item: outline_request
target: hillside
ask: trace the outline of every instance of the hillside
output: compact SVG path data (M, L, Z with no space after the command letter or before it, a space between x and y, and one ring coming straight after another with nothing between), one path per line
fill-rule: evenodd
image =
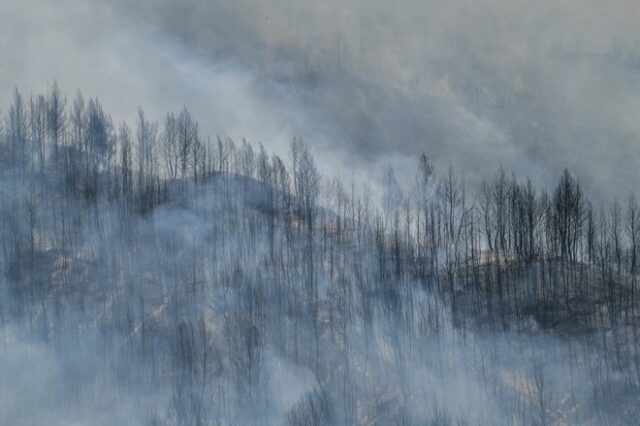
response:
M287 162L245 142L237 146L229 139L206 142L187 111L168 116L162 128L140 113L135 132L123 125L116 129L97 101L75 101L71 111L55 106L61 95L54 87L39 112L16 97L1 134L0 309L0 417L8 424L141 424L164 425L251 424L319 425L324 424L633 424L640 414L635 239L625 240L615 212L595 214L568 171L551 197L499 171L491 187L471 199L455 172L437 176L425 156L419 160L417 189L403 192L389 171L381 202L320 176L307 144L295 137ZM48 124L39 131L37 116Z

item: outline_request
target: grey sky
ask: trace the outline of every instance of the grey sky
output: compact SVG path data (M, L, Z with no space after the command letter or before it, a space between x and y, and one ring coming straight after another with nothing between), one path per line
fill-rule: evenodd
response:
M312 144L324 171L349 175L354 170L380 179L386 163L397 165L400 180L410 181L412 159L422 150L431 156L440 171L451 163L472 181L491 176L499 165L550 186L564 167L569 165L596 198L624 197L637 184L637 159L640 154L640 8L631 0L606 2L569 0L549 1L458 0L450 2L403 0L393 2L352 0L313 2L286 0L183 1L163 0L88 2L65 0L59 2L0 0L0 84L6 104L14 84L27 93L43 91L55 78L70 97L78 87L86 96L98 96L116 120L131 119L139 104L155 119L186 104L208 133L265 142L266 147L284 154L289 137L296 132Z

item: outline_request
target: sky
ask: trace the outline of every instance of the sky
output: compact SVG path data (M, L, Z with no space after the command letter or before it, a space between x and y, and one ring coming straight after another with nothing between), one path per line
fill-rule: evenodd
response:
M5 112L15 86L25 94L43 92L56 80L69 98L79 89L86 96L97 96L116 122L133 120L139 105L155 120L186 105L206 133L264 143L265 147L284 156L293 134L301 135L311 146L321 169L326 175L380 182L388 165L392 165L405 186L412 182L418 154L425 152L443 173L450 164L473 184L492 177L500 166L549 189L566 166L577 175L591 196L599 200L624 199L637 184L637 161L640 151L640 7L632 0L545 0L539 1L509 0L398 1L328 0L321 2L285 0L192 0L88 1L0 0L0 105Z

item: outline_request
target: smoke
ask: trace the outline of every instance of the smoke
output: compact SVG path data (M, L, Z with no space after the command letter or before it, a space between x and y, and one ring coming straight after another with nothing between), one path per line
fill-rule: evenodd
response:
M201 123L201 129L212 138L219 134L239 140L264 141L269 148L286 158L288 145L293 135L300 134L319 143L329 144L327 130L323 130L302 98L242 66L232 57L212 59L179 42L175 36L156 28L143 19L128 20L123 13L105 4L67 0L55 4L36 0L27 2L9 2L0 18L1 43L0 48L0 89L4 94L2 104L6 109L15 86L25 94L44 92L56 81L64 92L72 94L76 89L101 101L117 123L132 117L140 105L152 117L161 121L164 114L187 106ZM325 169L336 173L347 161L332 153L325 156ZM336 167L329 163L338 160Z
M413 423L437 422L450 416L476 424L498 424L517 415L563 416L574 412L577 423L594 419L590 404L599 390L598 358L579 342L570 350L554 338L470 333L456 329L443 302L417 282L398 282L400 316L389 307L392 298L359 290L360 280L374 282L375 249L353 254L346 248L344 264L355 265L341 280L328 279L325 265L315 265L322 313L303 296L305 243L280 231L276 238L288 256L280 265L268 261L267 218L260 211L264 189L253 182L215 181L208 188L180 187L171 202L144 217L123 218L123 205L79 205L72 199L40 195L44 203L29 226L37 231L29 236L25 213L32 191L3 179L3 234L14 243L3 245L3 325L0 338L0 417L10 423L89 424L140 423L196 414L199 400L212 401L202 418L275 423L303 419L311 412L347 423L349 419L386 423L403 416ZM413 181L413 158L423 150L440 165L451 163L475 183L501 164L549 187L566 164L572 168L596 197L624 196L633 187L638 130L638 11L630 0L604 6L596 2L456 1L445 6L434 1L368 2L235 1L231 2L168 1L60 2L3 0L0 23L0 90L8 97L14 85L26 93L44 91L56 79L66 94L77 88L100 99L117 123L134 116L139 104L154 118L187 105L207 132L258 141L283 156L292 134L300 134L314 147L321 170L331 176L381 181L389 163L395 167L402 187ZM353 293L356 314L344 312L341 302ZM206 372L184 362L207 355ZM26 288L15 304L6 294ZM37 255L26 255L29 244L39 246ZM177 353L188 346L189 356Z
M32 302L28 293L10 303L26 312L24 318L9 316L5 305L0 311L7 320L0 329L0 419L11 424L198 424L195 418L251 424L306 424L315 409L327 424L388 423L403 419L410 424L500 424L519 415L526 425L537 421L536 361L545 360L541 372L547 416L554 421L572 413L577 423L593 418L588 406L593 388L578 353L589 355L593 352L575 341L574 355L558 339L534 333L476 333L455 328L444 301L414 280L394 282L395 296L359 288L355 276L372 281L376 254L373 248L357 253L345 248L346 263L355 269L342 271L344 283L333 281L321 265L313 266L319 281L319 324L314 326L304 293L305 273L295 256L286 263L287 279L276 262L269 262L269 239L261 206L267 194L257 182L217 176L201 188L189 184L176 188L169 201L145 217L122 218L121 205L102 202L85 210L66 199L66 220L77 225L62 235L75 248L47 274L43 260L23 272L42 275L48 293ZM43 220L48 213L41 211L39 233L44 240L55 234L53 223ZM277 234L278 244L289 244L292 256L306 243ZM192 333L181 328L199 321L204 325ZM39 288L39 282L24 278L20 286ZM10 288L11 279L3 275L2 289ZM3 256L3 270L7 271L8 259ZM45 250L40 256L56 255Z
M138 103L157 117L187 105L209 133L264 142L268 148L282 154L293 134L303 135L316 149L322 170L333 176L350 177L351 171L364 180L382 180L381 164L395 165L404 184L413 178L404 163L424 151L442 165L450 163L475 183L500 165L550 187L566 165L576 172L591 193L600 198L625 197L632 188L639 127L635 118L639 110L637 69L640 63L638 12L631 1L619 0L606 6L594 1L458 1L446 3L405 0L392 6L384 2L293 2L288 0L215 2L194 1L84 2L69 0L53 3L36 0L21 2L5 0L1 18L0 66L2 91L8 95L14 84L26 91L43 89L55 79L68 93L77 88L100 98L117 120L131 116Z
M0 418L5 424L26 425L46 424L53 425L77 425L146 424L149 409L160 400L151 390L146 393L133 392L115 383L112 375L101 365L93 338L84 335L81 344L70 344L66 349L51 343L46 343L26 336L24 332L5 325L1 330L0 343Z

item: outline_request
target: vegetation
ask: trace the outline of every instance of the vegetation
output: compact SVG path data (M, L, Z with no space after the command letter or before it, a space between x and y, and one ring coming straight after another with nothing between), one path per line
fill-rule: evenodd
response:
M140 110L134 127L114 123L96 99L68 101L54 85L48 94L25 99L16 91L0 132L0 268L0 395L9 402L7 382L25 381L25 387L51 389L47 396L15 398L19 402L0 404L0 416L9 424L88 422L95 424L436 424L634 424L640 413L640 353L637 283L640 258L640 207L632 195L624 205L593 206L570 171L563 171L557 186L550 193L501 169L474 192L452 168L439 175L425 154L418 159L415 187L401 190L392 169L386 173L382 200L373 200L368 189L321 177L307 144L296 136L285 160L245 141L205 137L186 108L157 125ZM20 372L23 345L50 361L59 375L25 375Z

